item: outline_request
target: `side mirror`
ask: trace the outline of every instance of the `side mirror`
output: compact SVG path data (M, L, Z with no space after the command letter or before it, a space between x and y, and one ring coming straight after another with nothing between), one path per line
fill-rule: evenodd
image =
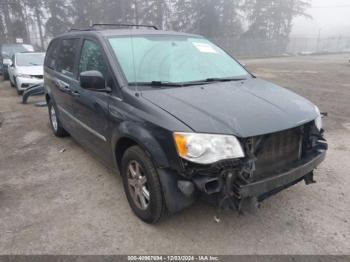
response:
M93 91L102 92L110 92L110 89L106 87L106 82L104 77L101 72L97 71L86 71L81 73L80 74L80 86L85 89Z

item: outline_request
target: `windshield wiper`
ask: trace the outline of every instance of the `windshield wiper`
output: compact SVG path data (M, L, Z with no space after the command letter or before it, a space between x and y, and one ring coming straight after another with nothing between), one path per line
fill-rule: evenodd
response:
M247 78L239 77L233 77L231 78L209 78L202 80L187 82L183 82L182 85L183 86L200 85L217 82L225 82L236 81L240 81L247 80Z
M160 87L181 87L184 85L181 83L177 83L166 81L153 81L149 82L137 82L129 83L130 85L135 86L143 86Z
M130 85L135 86L143 86L162 87L182 87L194 85L200 85L208 83L219 82L239 81L246 80L246 78L241 78L235 77L237 78L231 77L233 78L209 78L202 80L186 82L181 82L177 83L168 81L161 81L141 82L137 82L129 83Z
M223 82L238 81L242 81L247 79L245 78L238 78L233 77L229 78L208 78L203 81L204 82Z

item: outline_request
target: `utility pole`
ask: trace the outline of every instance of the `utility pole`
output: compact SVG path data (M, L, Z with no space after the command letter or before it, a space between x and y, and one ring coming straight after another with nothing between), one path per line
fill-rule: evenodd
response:
M139 18L138 9L138 4L137 0L134 0L134 10L135 24L137 24L138 26L139 22Z

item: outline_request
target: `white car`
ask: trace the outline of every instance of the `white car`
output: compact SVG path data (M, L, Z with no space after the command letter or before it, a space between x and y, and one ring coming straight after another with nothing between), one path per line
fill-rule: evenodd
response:
M45 53L41 52L24 52L22 53L16 53L12 58L12 64L8 69L11 86L16 87L18 94L20 95L30 86L43 83L43 65L45 57Z

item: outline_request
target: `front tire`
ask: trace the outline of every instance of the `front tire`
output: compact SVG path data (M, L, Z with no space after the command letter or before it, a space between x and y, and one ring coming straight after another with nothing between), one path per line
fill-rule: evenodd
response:
M52 100L51 99L48 103L48 107L50 124L51 127L55 136L60 137L65 137L69 135L68 133L63 127L58 117L56 109L52 102Z
M134 213L143 221L147 223L156 223L164 216L165 212L165 199L164 201L162 190L157 171L153 163L146 153L138 146L132 146L125 153L122 160L122 173L124 189L130 206Z

